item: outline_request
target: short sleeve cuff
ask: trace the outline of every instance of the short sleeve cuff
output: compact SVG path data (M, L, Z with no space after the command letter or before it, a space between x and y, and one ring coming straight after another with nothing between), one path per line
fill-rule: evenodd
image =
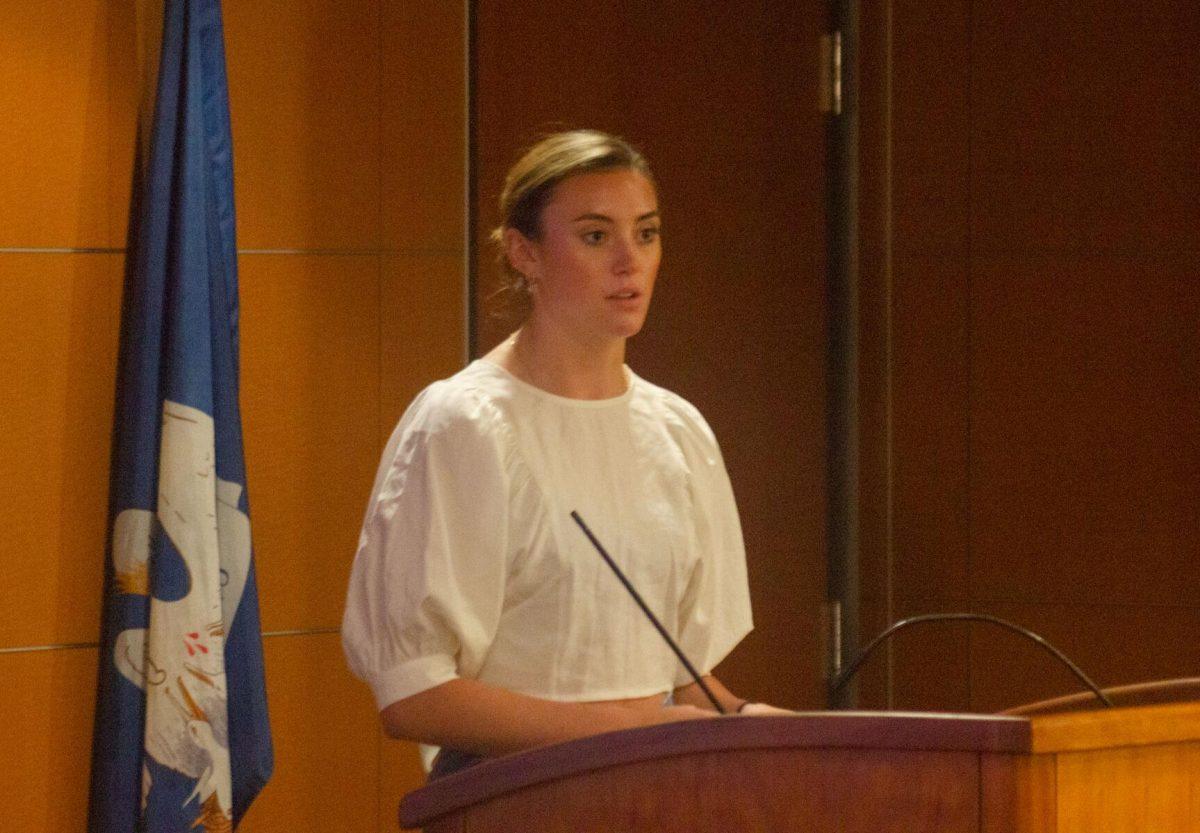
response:
M445 655L430 655L410 660L382 671L369 682L375 698L378 709L382 710L393 703L459 677L453 657Z

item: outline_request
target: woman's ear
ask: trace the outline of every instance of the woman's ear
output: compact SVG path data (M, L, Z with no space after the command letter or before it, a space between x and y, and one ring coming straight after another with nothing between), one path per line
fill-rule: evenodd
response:
M509 264L516 270L525 276L527 283L532 284L538 261L538 253L536 243L528 238L517 229L509 227L504 230L503 237L504 251Z

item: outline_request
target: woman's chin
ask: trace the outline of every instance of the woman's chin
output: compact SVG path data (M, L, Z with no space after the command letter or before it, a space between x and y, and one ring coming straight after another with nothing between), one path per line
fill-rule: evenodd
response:
M622 338L630 338L638 334L644 326L646 315L644 311L640 311L635 313L628 313L617 318L611 322L610 331L615 337Z

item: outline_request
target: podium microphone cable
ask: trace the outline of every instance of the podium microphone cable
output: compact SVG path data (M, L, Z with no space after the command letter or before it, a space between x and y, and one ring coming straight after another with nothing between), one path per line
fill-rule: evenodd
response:
M912 626L935 622L951 622L958 621L979 622L998 626L1031 640L1055 657L1107 707L1112 708L1115 704L1082 670L1059 650L1038 634L1006 620L989 615L966 613L947 613L916 616L896 622L869 643L853 661L837 674L830 686L831 695L837 693L855 674L872 652L881 644L900 631Z

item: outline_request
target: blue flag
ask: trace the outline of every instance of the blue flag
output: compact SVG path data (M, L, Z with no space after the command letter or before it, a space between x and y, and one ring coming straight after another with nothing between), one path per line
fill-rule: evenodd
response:
M93 750L89 818L90 833L213 833L232 830L271 774L273 762L266 703L255 573L253 565L238 397L238 298L231 140L220 0L166 0L161 58L148 164L135 185L124 293L110 492L110 526Z

